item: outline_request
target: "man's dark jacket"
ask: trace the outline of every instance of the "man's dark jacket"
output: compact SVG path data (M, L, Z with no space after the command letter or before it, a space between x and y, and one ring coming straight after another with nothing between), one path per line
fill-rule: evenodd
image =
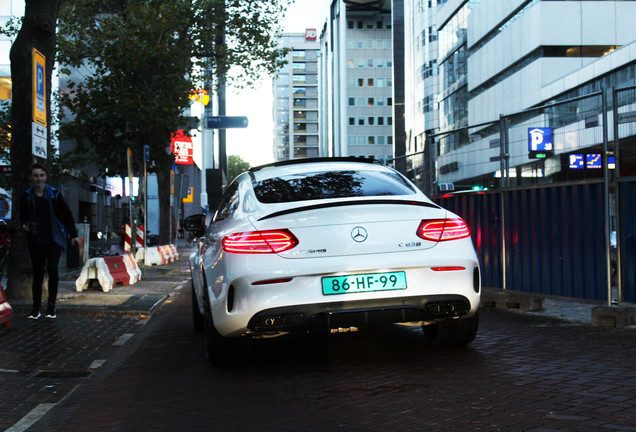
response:
M49 213L51 216L51 231L53 239L64 251L66 248L66 243L67 233L70 233L70 237L73 238L79 237L71 211L65 202L60 190L46 184L44 188L44 194L43 196L49 205ZM32 188L28 188L21 197L20 206L20 217L23 224L30 224L38 220L35 211L35 195ZM30 244L35 239L31 232L29 236Z

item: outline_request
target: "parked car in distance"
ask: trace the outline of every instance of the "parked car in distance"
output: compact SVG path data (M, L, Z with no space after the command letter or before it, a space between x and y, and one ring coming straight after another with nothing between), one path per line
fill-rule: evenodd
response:
M467 225L461 218L435 204L402 175L388 167L351 158L326 158L285 161L253 168L237 177L227 188L208 226L204 215L194 215L184 219L184 228L198 236L198 249L190 256L193 322L195 329L205 331L207 357L212 364L225 364L240 361L249 355L252 338L315 330L346 329L389 323L418 323L433 344L440 346L463 346L472 342L478 329L481 287L479 265Z

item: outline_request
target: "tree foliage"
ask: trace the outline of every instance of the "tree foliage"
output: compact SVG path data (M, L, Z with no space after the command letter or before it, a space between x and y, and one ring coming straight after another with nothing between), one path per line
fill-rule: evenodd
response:
M251 168L251 166L249 162L243 160L240 156L236 155L228 155L228 178L232 179Z
M179 128L184 110L189 107L189 93L202 87L203 75L214 76L227 73L228 83L237 86L250 86L264 73L273 74L282 66L284 50L277 48L276 35L281 29L279 24L289 0L67 0L62 5L58 38L58 58L66 87L61 94L61 139L74 141L76 153L89 156L99 174L126 175L126 149L131 147L137 165L134 172L139 173L145 143L150 146L149 172L157 172L160 193L159 202L161 209L168 206L169 174L174 158L166 150L170 141L170 134ZM160 237L168 232L167 221L160 222Z
M280 29L279 22L288 2L261 0L67 0L62 7L58 39L58 57L68 81L68 91L62 94L63 115L67 116L62 126L62 137L76 140L79 152L96 151L101 172L125 174L125 148L132 147L134 155L140 155L144 144L149 144L155 165L150 170L164 169L172 158L165 151L171 132L177 130L183 110L189 106L189 93L202 86L201 79L206 67L216 73L230 73L229 80L236 85L251 85L264 73L273 74L283 63L283 51L277 48L275 34ZM225 40L218 40L222 28L225 34Z

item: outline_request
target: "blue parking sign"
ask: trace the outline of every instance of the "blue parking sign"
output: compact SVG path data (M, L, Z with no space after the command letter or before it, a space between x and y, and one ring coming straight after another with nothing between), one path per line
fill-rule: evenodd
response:
M552 128L548 127L537 127L535 128L528 128L528 145L529 157L534 158L544 158L553 154Z

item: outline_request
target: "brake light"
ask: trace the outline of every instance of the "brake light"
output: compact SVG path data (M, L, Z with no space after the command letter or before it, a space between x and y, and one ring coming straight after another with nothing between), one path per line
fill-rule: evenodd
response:
M222 242L223 250L227 252L236 253L279 253L291 249L297 245L298 241L294 235L288 230L283 229L281 230L260 231L237 233L229 235L223 238Z
M420 224L417 230L417 235L421 238L432 241L444 241L462 239L470 236L470 232L466 223L461 219L441 219L439 220L423 220Z

